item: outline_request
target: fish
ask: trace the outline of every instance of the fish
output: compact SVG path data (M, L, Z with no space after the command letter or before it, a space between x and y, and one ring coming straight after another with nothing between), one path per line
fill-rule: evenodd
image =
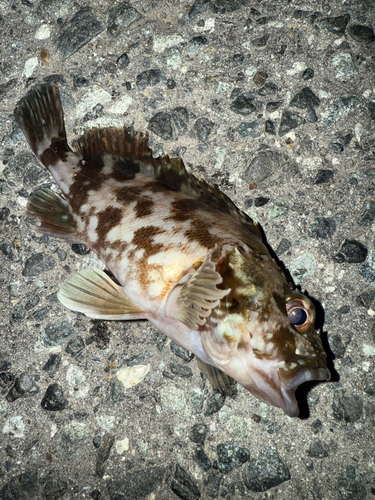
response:
M154 158L150 147L148 134L129 127L92 128L79 137L72 148L68 145L59 88L54 84L39 84L32 88L16 105L14 116L35 156L49 170L62 195L47 187L37 188L29 197L26 214L39 220L38 232L59 238L69 243L83 243L93 251L105 265L105 269L83 269L60 285L58 300L68 309L102 320L147 320L177 344L195 354L200 369L215 387L227 394L236 382L262 401L281 409L290 417L298 417L299 409L295 394L296 389L305 382L330 380L330 376L319 330L315 329L315 310L312 301L289 282L263 240L260 228L217 187L187 171L181 158L165 156Z

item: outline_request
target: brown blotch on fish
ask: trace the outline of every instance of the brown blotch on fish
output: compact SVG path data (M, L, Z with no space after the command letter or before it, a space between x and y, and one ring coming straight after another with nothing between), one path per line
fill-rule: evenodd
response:
M205 208L203 204L199 200L193 199L183 199L174 201L171 205L172 214L165 220L174 220L177 222L183 222L187 220L192 219L199 209Z
M124 187L117 189L114 190L115 195L117 201L127 205L135 201L138 201L142 192L144 191L144 187L140 186L130 186L128 187Z
M84 163L80 162L81 169L75 173L73 182L69 189L68 200L74 212L79 213L80 207L87 202L88 194L90 190L96 191L102 187L104 181L109 177L107 175L103 175L101 171L104 165L98 157L97 161L87 160Z
M217 237L211 234L201 221L198 219L193 221L191 228L185 231L184 234L188 239L188 240L192 242L197 241L201 245L206 248L210 248L214 247L217 242Z
M107 207L105 210L98 213L98 217L97 232L99 241L103 241L107 235L110 230L119 224L122 218L123 212L121 209L113 207Z
M144 258L148 258L148 257L157 253L162 250L166 246L161 243L153 243L152 238L156 235L164 233L166 232L159 227L153 226L147 226L139 229L135 232L131 243L138 247L138 249L144 249L145 253Z
M151 199L145 197L137 201L137 203L135 207L135 211L136 217L140 218L143 217L150 215L153 213L154 201Z
M135 178L135 174L139 172L140 168L138 163L126 158L127 159L120 158L116 158L116 159L111 176L117 181L121 182L134 179Z

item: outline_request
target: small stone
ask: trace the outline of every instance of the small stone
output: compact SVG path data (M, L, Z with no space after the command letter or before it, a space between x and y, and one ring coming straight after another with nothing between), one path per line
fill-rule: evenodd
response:
M166 84L168 89L173 89L175 88L177 84L176 84L175 80L171 79L167 79L167 80Z
M187 363L191 362L194 357L194 354L187 350L181 347L172 341L170 344L170 348L173 353Z
M362 399L358 396L349 394L346 391L343 390L339 391L335 391L334 396L334 400L332 405L334 417L338 420L344 420L347 422L354 422L358 420L362 417L363 411L363 403Z
M199 445L196 448L194 458L195 462L206 472L207 472L212 468L212 464L211 461L205 452L203 448Z
M205 492L209 498L218 498L219 491L221 482L223 477L222 475L215 471L211 471L211 472L207 478Z
M375 380L372 375L368 375L365 380L365 384L364 391L365 393L371 396L375 396Z
M370 199L365 201L363 206L364 210L364 211L361 215L357 221L358 225L363 226L370 226L371 224L375 219L375 201Z
M51 309L49 306L45 306L45 307L33 312L32 315L33 319L37 321L43 321L48 315L51 311Z
M318 419L316 419L311 425L311 427L314 433L315 434L319 433L322 430L323 426L322 421Z
M338 120L347 114L355 109L362 101L356 96L344 96L335 100L330 107L326 113L322 113L322 122L323 126L329 128L333 126Z
M242 137L248 137L246 136L256 137L260 134L256 131L259 125L259 121L258 120L254 120L250 122L241 122L241 123L237 125L236 130Z
M315 111L313 107L311 107L306 110L306 118L307 122L311 123L315 123L317 120L318 119Z
M324 218L326 217L316 217L314 223L310 227L309 232L309 236L313 238L318 239L325 240L331 238L336 231L336 223L334 218L330 217Z
M12 313L12 320L16 322L22 321L25 318L26 314L25 306L23 304L19 304L15 306Z
M100 500L101 496L101 492L98 490L97 489L93 490L90 494L90 497L94 500Z
M190 435L190 439L194 442L200 444L202 444L204 441L208 431L208 429L207 425L203 424L195 424L191 429Z
M107 30L109 34L113 36L117 36L125 32L128 27L132 24L137 21L142 17L140 13L133 7L127 2L122 2L116 6L109 9L108 16L108 26Z
M311 68L306 68L303 73L302 76L302 78L306 81L312 79L314 76L314 70Z
M78 335L68 341L65 351L75 357L77 357L82 351L85 347L85 343L82 337Z
M284 200L280 198L276 199L275 200L272 207L269 211L268 215L269 219L273 219L281 216L285 214L289 211L289 206L286 200Z
M221 473L227 474L234 469L239 467L250 459L250 453L248 449L239 447L235 445L229 444L220 444L217 446L218 464L218 468Z
M73 459L76 455L79 449L83 447L88 441L90 437L91 433L91 429L87 425L83 423L74 422L64 426L61 430L61 442L60 440L61 447L67 459L69 460Z
M78 77L74 77L74 86L75 88L86 87L89 85L89 81L87 78L80 76L76 76Z
M266 105L266 111L269 113L271 113L275 111L280 108L280 107L283 103L283 101L271 101L273 102L268 102Z
M109 397L110 401L114 403L115 404L124 400L125 399L125 395L123 390L123 386L120 381L116 378L113 378L110 382L110 392Z
M207 11L210 5L210 0L195 0L195 1L190 10L188 15L190 19L195 19L195 18L200 16L206 11Z
M360 263L365 261L368 253L366 246L356 240L352 239L345 239L345 240L338 254L336 254L333 258L334 261L340 263Z
M339 35L344 35L346 27L351 17L347 14L344 15L335 17L329 17L325 18L318 22L319 26L334 34Z
M374 30L370 27L365 26L361 25L352 25L348 27L347 31L348 33L355 41L366 44L374 42L375 38Z
M272 82L267 82L259 89L258 94L258 95L265 96L272 95L280 91L281 90L277 85Z
M55 263L52 258L41 253L37 253L31 257L26 260L24 268L21 275L28 277L32 276L36 276L44 272L51 270L55 267Z
M368 498L365 484L355 479L355 469L354 472L354 477L349 477L353 475L349 472L347 467L347 477L340 475L339 476L337 483L338 500L365 500Z
M78 254L79 255L86 255L91 252L90 251L90 250L86 245L82 244L72 244L71 247L74 253ZM101 104L100 106L102 107Z
M261 71L257 71L253 77L254 84L260 87L265 83L268 77L268 74L265 72Z
M57 383L54 383L49 385L43 398L41 402L42 408L48 411L61 411L65 409L68 405L68 400L64 396L64 392Z
M357 295L355 300L356 304L357 305L361 307L370 308L370 307L375 299L375 290L367 290L362 293L358 295Z
M165 474L165 469L161 467L148 467L122 475L121 474L117 474L114 479L109 479L107 482L108 491L110 500L139 500L148 497L163 482Z
M336 334L329 334L329 344L330 348L336 357L337 358L339 359L344 357L346 349L346 346L343 341L340 335Z
M88 43L93 38L105 29L89 7L83 7L75 14L71 20L64 25L64 29L60 33L55 40L55 43L57 48L64 60L76 52Z
M284 110L282 114L281 120L279 128L279 136L281 137L287 133L301 125L304 121L302 117L297 113L293 112L289 110Z
M34 377L26 372L22 372L15 380L14 385L9 392L6 397L6 401L12 402L16 400L21 397L33 396L39 392L39 388L36 383Z
M342 77L348 78L352 77L358 74L358 70L356 65L350 52L340 52L333 57L332 62L333 66L337 68L336 78L344 78Z
M256 492L262 492L289 480L291 476L288 468L284 463L277 452L276 447L272 446L261 451L257 459L253 459L244 467L243 478L245 485L249 490Z
M174 375L179 376L185 378L190 378L194 375L190 367L185 365L181 365L181 364L178 365L174 363L170 363L169 367L171 371Z
M160 137L165 140L169 140L173 139L173 134L172 119L170 114L165 112L159 112L153 116L150 120L147 128Z
M276 135L276 126L274 121L270 120L266 120L265 123L265 132L272 135Z
M43 495L46 500L58 500L65 495L68 489L68 483L60 478L57 471L51 470L44 479Z
M51 354L47 361L43 367L42 369L48 373L51 377L55 375L57 372L60 366L61 360L61 355L55 354Z
M317 441L312 442L308 450L307 451L308 455L313 458L324 458L329 456L329 446L319 440L315 440Z
M200 498L201 494L197 485L193 482L191 478L183 468L178 464L176 464L176 468L173 480L172 479L171 487L172 491L180 498L184 500L196 500Z
M102 443L97 453L96 464L95 472L98 477L103 478L107 466L107 462L113 445L115 440L114 436L108 434L103 437Z
M62 344L64 341L75 333L74 327L72 325L70 320L64 320L59 322L51 323L47 324L42 334L42 338L45 346L51 347Z
M130 64L130 60L127 54L128 53L123 53L122 55L117 58L116 62L118 69L122 70L126 69L129 65Z
M197 120L192 128L193 133L199 141L204 142L206 142L214 126L214 123L206 118L201 118Z
M219 392L215 391L207 398L206 409L203 415L208 416L218 412L224 405L225 403L225 395L224 395Z
M254 47L259 47L257 48L265 47L269 38L270 34L266 34L263 36L252 40L251 43Z
M184 107L177 107L172 110L171 114L179 135L182 135L186 133L188 129L189 117L188 110Z
M94 326L88 331L93 337L96 344L99 349L104 349L108 347L110 340L110 332L107 325L103 322L99 320L93 320Z
M248 115L257 110L256 106L254 103L255 98L252 94L248 93L243 93L238 95L232 103L230 107L232 111L238 114L243 115Z
M146 70L141 73L137 75L136 83L138 87L142 90L146 89L149 86L154 86L163 81L166 81L166 78L163 72L157 68Z
M256 197L254 201L254 206L256 207L260 207L265 205L269 202L270 198L264 197Z
M283 238L280 242L278 246L275 251L275 252L277 256L281 255L287 251L291 246L291 242L287 239Z
M325 169L320 169L322 170L318 170L318 171L315 178L313 182L315 185L324 184L330 183L332 181L334 174L333 170Z

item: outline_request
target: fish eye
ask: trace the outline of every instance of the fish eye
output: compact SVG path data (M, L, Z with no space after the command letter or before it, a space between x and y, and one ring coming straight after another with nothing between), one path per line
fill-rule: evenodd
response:
M315 319L315 310L313 305L311 301L305 296L301 294L293 294L287 298L286 305L286 310L288 318L290 322L295 328L299 333L303 333L307 331L314 325Z

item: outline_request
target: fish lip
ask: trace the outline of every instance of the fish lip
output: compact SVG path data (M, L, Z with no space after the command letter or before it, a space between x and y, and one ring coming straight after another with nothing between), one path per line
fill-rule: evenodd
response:
M327 381L331 379L331 374L325 364L325 358L322 362L322 366L318 366L317 368L307 368L301 369L292 377L286 380L282 378L279 369L278 374L281 384L281 393L284 405L283 410L290 417L297 417L299 413L298 403L295 397L295 390L302 384L309 381Z

